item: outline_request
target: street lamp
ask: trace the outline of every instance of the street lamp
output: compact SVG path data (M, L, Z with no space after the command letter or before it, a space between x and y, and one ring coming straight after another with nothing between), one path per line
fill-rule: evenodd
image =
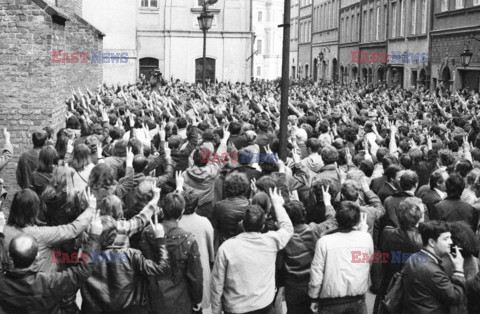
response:
M199 17L197 17L199 25L200 30L204 31L203 32L203 65L202 70L203 78L202 82L203 90L207 89L206 88L206 37L207 31L211 28L214 16L214 15L209 12L208 9L208 5L212 2L214 3L218 1L205 1L203 5L203 9Z
M469 47L467 46L465 46L465 50L464 51L461 55L461 60L462 64L465 68L468 67L471 61L473 54L469 49Z

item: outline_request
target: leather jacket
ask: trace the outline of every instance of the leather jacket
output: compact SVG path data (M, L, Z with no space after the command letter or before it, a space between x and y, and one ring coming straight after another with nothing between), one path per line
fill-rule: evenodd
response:
M104 253L111 253L111 256L119 256L126 255L126 259L117 258L114 262L108 263L103 258L103 262L97 262L92 275L85 284L81 290L82 298L82 313L93 313L114 312L122 311L122 313L145 313L147 306L147 277L160 277L164 276L170 272L170 264L164 238L154 239L154 249L156 252L156 257L155 261L145 258L139 250L121 247L108 247L101 252Z

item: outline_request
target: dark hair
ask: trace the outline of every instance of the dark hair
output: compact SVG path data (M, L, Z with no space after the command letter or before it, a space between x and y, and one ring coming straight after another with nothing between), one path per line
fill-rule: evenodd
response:
M435 170L430 176L430 180L429 185L432 190L435 188L436 188L443 183L444 183L443 174L446 172L441 170Z
M382 165L384 170L386 170L389 166L394 164L398 164L398 160L395 156L391 155L386 155L382 160Z
M178 128L181 129L186 128L187 124L187 120L183 117L180 117L176 122Z
M32 141L35 149L36 148L42 148L45 144L48 138L47 134L45 131L41 130L42 131L37 131L33 132L32 137Z
M389 149L385 147L381 147L377 150L376 155L376 157L379 163L383 163L383 159L389 154Z
M479 250L479 243L475 234L472 230L470 226L464 221L453 222L449 223L449 229L451 233L453 243L464 249L460 251L463 257L478 256Z
M320 140L316 138L311 138L307 140L306 145L308 149L309 147L313 154L314 153L318 153L320 149L322 144Z
M163 210L165 217L165 219L179 219L182 215L183 210L184 212L185 206L185 202L184 198L180 195L175 193L169 193L165 198L164 203Z
M322 187L323 188L329 187L329 189L328 193L331 195L332 199L336 198L341 189L341 187L337 184L333 184L335 183L331 180L326 178L320 178L312 182L310 190L310 194L314 196L316 201L316 203L320 203L323 199Z
M87 165L91 163L90 154L90 150L86 144L79 144L74 147L74 148L71 161L70 166L71 167L77 171L81 171L84 170Z
M455 173L452 173L446 181L446 188L447 196L450 198L460 198L465 188L465 184L464 180L459 174Z
M102 232L100 236L99 242L100 242L102 248L108 247L109 246L113 244L117 236L117 225L115 219L110 216L101 216L100 218L102 225Z
M58 162L59 158L57 153L54 147L49 145L42 148L42 149L39 154L39 157L37 165L37 172L44 173L52 173L54 168L54 166L58 165Z
M92 189L103 188L107 188L115 184L114 174L114 170L107 164L103 163L98 163L92 170L89 176L88 182L88 186Z
M229 128L232 135L236 135L240 133L242 125L238 122L236 121L234 121L230 123Z
M427 246L428 244L428 240L433 239L436 243L441 234L442 234L450 231L447 223L443 221L435 220L433 220L428 222L422 223L420 223L418 229L420 233L422 238L423 246Z
M133 168L135 173L142 173L149 163L148 159L144 156L140 154L141 155L136 155L133 160Z
M224 182L224 189L226 197L236 197L244 195L249 189L249 182L247 176L243 173L234 172L227 175Z
M287 203L286 203L284 207L293 225L299 225L305 223L305 211L304 204L299 201L293 200Z
M123 215L123 211L122 202L116 195L110 195L105 198L99 202L97 207L100 211L100 215L104 216L106 215L110 216L115 219L120 219L124 217Z
M359 168L365 175L366 176L370 178L372 176L374 169L374 165L371 161L363 160L360 165Z
M351 229L357 225L360 221L360 207L353 202L349 201L341 201L338 210L335 217L338 223L339 229Z
M36 240L31 234L21 233L14 237L11 241L9 247L9 254L12 259L15 268L22 269L27 268L32 265L36 258L38 251L38 245Z
M462 160L458 162L455 167L455 171L461 175L464 179L473 169L472 163L468 160Z
M208 163L209 157L210 159L211 151L207 148L203 147L199 147L201 148L195 150L193 156L193 161L195 166L200 167L205 167Z
M405 169L411 169L413 165L413 162L411 157L407 154L402 154L399 159L400 163L404 168Z
M114 141L121 138L122 136L122 130L120 128L116 127L112 127L109 131L109 136L110 136L112 141Z
M401 229L406 231L410 230L416 226L419 221L422 217L422 208L419 206L422 205L422 200L416 197L409 197L399 203L399 209L397 212L398 219Z
M405 191L413 189L418 184L419 180L418 176L414 171L408 170L400 176L400 186L403 191Z
M392 182L395 178L395 177L398 172L403 170L401 166L396 164L392 164L394 165L390 165L386 170L385 173L388 182Z
M243 227L246 233L247 232L260 232L263 228L265 221L265 213L263 209L259 206L257 205L249 205L246 209L243 220Z
M277 182L272 178L268 176L263 176L256 181L256 186L258 190L263 192L268 193L270 188L271 190L277 186Z
M185 209L184 214L186 215L194 214L198 206L199 196L198 192L197 194L193 189L188 189L184 191L182 195L185 201Z
M326 145L321 151L321 155L322 159L326 165L331 164L332 164L338 160L338 152L336 148L330 145Z
M24 228L31 225L35 225L35 223L39 210L40 204L40 200L37 194L33 190L29 189L23 189L15 194L13 198L9 215L7 225L19 228Z
M60 129L57 133L57 140L55 144L55 148L59 157L59 159L64 159L66 152L67 148L67 144L69 139L65 130L66 129Z
M142 151L143 145L141 141L136 138L131 138L128 143L128 147L131 147L132 149L132 153L135 155L137 155L141 153Z
M251 204L254 205L259 205L264 211L267 215L270 212L272 204L271 203L270 197L264 192L257 192L253 197L251 201Z

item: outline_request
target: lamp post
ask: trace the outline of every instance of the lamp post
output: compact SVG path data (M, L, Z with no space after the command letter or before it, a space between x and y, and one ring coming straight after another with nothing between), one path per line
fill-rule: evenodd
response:
M465 50L464 51L461 55L461 62L462 64L465 68L469 66L471 60L473 55L474 54L470 51L468 46L465 46Z
M200 30L204 31L203 32L203 55L202 78L202 87L205 92L206 88L206 37L207 31L211 28L214 16L214 15L209 12L208 10L208 6L209 2L205 1L203 5L203 9L199 17L197 17L199 25Z

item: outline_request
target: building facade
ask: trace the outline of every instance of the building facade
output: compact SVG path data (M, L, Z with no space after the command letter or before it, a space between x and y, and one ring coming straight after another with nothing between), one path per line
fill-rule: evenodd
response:
M291 79L299 79L298 68L298 56L299 34L299 0L291 0L290 15L290 48L290 53L289 51L290 57L290 71L289 71Z
M338 29L339 7L341 1L337 0L313 0L312 25L312 48L313 80L330 81L338 81L339 77L338 50Z
M312 77L312 9L312 0L299 0L299 5L298 28L299 34L298 39L298 74L299 78L304 79L311 79Z
M193 82L201 81L203 58L203 33L199 28L197 17L201 14L203 0L168 0L164 1L154 0L107 0L103 1L83 0L83 18L97 25L111 38L105 42L105 51L128 53L129 62L120 66L119 64L106 65L104 69L104 80L111 83L119 81L123 83L135 81L140 73L149 76L152 70L158 67L167 79L173 78ZM214 16L212 27L207 33L206 61L207 76L209 80L250 82L252 67L251 58L253 46L253 14L252 1L234 0L220 0L213 5L209 6L209 10Z
M265 79L272 80L281 77L282 56L283 34L283 29L277 26L283 23L283 14L284 6L282 0L253 0L252 5L252 20L255 42L252 55L254 67L253 76L256 79Z
M339 68L339 82L343 84L347 84L353 81L359 81L359 64L354 62L354 58L360 50L359 44L360 42L360 29L361 24L360 13L361 11L360 0L349 0L345 1L341 1L341 6L339 9L339 46L338 50Z
M468 87L477 90L480 88L480 43L471 36L480 39L480 0L439 0L433 2L432 29L430 33L431 41L429 58L431 63L431 91L441 86L447 89L454 90ZM461 54L467 47L473 54L470 64L466 67L461 64Z

